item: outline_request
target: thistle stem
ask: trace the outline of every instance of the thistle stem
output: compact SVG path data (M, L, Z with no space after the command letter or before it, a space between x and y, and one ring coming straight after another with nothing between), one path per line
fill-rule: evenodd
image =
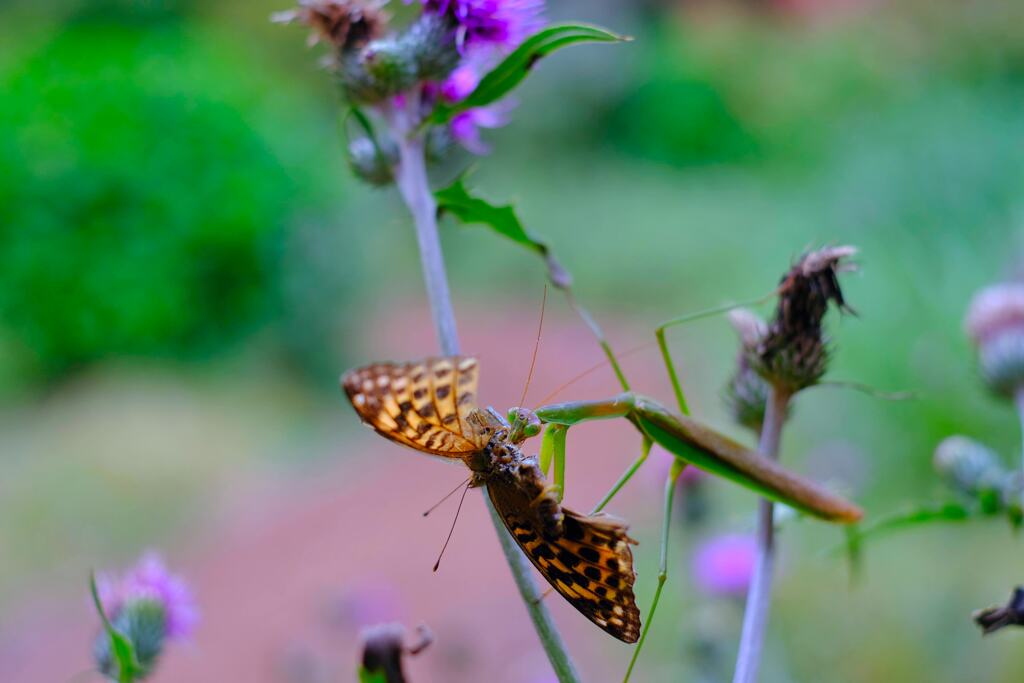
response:
M399 136L400 161L396 170L396 185L413 218L419 249L425 284L435 328L442 352L446 355L457 355L460 351L456 325L439 237L436 216L436 204L427 179L423 134L410 127L396 126L400 133L403 127L408 134ZM531 575L531 566L509 534L486 492L484 498L505 556L522 599L560 683L579 683L580 678L563 640L542 600L543 596Z
M1022 436L1024 436L1024 385L1022 385L1017 387L1015 394L1015 402L1022 429ZM1021 465L1021 471L1023 477L1024 475L1024 448L1022 448ZM1022 498L1021 502L1022 510L1024 510L1024 488L1023 486L1021 494Z
M759 503L757 537L757 553L747 597L742 630L733 683L755 683L758 675L771 600L773 570L775 557L774 518L774 503L762 499ZM760 437L759 449L762 455L773 460L778 458L782 428L785 421L790 394L772 387L767 400L765 415Z

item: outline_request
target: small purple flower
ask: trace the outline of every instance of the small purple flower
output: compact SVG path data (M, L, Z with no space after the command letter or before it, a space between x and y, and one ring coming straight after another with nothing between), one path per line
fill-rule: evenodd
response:
M655 446L650 457L650 462L645 468L645 473L651 486L659 490L663 488L675 461L675 456ZM686 467L680 475L677 481L683 491L691 490L699 486L709 478L706 472L692 465Z
M483 140L480 133L480 128L497 128L508 124L511 110L516 106L512 100L506 99L487 106L473 108L458 114L452 118L449 128L453 138L470 152L483 155L489 152L490 148ZM470 59L453 71L441 85L434 90L443 100L449 103L459 102L469 96L477 86L480 80L480 61Z
M711 595L740 596L746 593L754 567L756 555L756 544L752 535L728 534L712 538L702 543L698 548L693 560L693 577L699 589Z
M491 147L481 138L480 128L496 128L506 125L509 119L509 111L514 105L507 101L488 106L470 109L455 116L450 123L450 130L454 139L469 151L475 154L482 155L489 153Z
M462 100L469 96L479 83L480 76L475 65L466 63L458 67L452 72L441 86L440 91L441 95L447 102L454 103Z
M451 16L458 25L459 44L465 47L477 45L490 45L505 50L514 49L528 36L543 25L542 13L544 9L544 0L421 0L425 11Z
M119 578L107 575L98 578L97 586L101 602L108 617L113 622L124 608L131 603L145 600L155 602L162 606L165 614L166 631L165 636L169 639L186 639L191 635L198 621L198 611L191 590L181 577L171 574L157 553L148 551L134 567Z

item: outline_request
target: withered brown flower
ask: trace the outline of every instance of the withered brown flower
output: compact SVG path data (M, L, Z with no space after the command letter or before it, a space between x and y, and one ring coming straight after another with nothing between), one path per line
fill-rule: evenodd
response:
M362 48L371 41L381 36L386 28L389 16L382 10L385 0L299 0L299 6L295 9L279 12L273 15L272 20L279 23L302 23L314 29L309 40L310 45L314 45L322 41L329 42L339 53Z
M727 317L740 338L741 345L736 364L736 369L725 388L724 397L727 406L737 423L757 433L761 432L769 388L767 382L751 366L749 356L750 350L756 348L767 331L767 324L750 310L741 308L730 311Z
M361 634L362 644L362 668L368 673L382 675L387 683L405 683L406 679L403 669L402 660L405 654L416 655L432 643L433 637L429 630L422 625L417 628L415 643L406 644L406 630L401 624L393 623L369 627L363 630Z
M1017 625L1024 625L1024 587L1019 586L1014 589L1008 602L1005 606L995 606L975 611L972 617L976 624L982 629L983 635L988 635L1008 626Z
M838 279L838 273L856 269L848 259L857 253L856 248L849 246L825 248L805 254L784 276L778 288L779 300L774 316L767 330L749 350L748 356L752 367L777 389L792 393L817 383L826 371L828 359L828 341L822 329L822 321L830 303L847 312L853 312L844 299Z

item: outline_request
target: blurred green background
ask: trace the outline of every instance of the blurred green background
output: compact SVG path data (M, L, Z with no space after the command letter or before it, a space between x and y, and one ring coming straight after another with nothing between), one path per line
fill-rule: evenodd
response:
M97 557L127 558L144 544L188 545L189 532L246 473L265 470L286 481L326 461L331 439L353 427L333 387L339 370L374 355L361 330L389 307L422 306L417 258L406 219L392 192L362 188L347 173L335 90L298 31L269 24L276 2L65 1L0 6L0 465L0 609L26 606L43 594L75 595L81 565ZM658 2L550 2L550 16L601 23L636 37L627 45L565 51L550 60L522 88L513 124L489 136L495 151L477 162L471 183L495 202L514 200L530 229L546 237L575 278L578 295L600 319L642 341L661 318L765 293L794 258L810 246L850 243L860 246L863 273L846 279L847 298L860 315L830 319L836 350L830 377L921 394L916 401L893 403L825 387L796 407L788 462L821 477L844 476L872 515L943 496L929 465L933 446L949 433L968 433L1014 458L1021 439L1011 411L980 388L960 319L973 292L987 283L1019 273L1024 213L1024 4L1010 0ZM1017 681L1024 661L1014 633L982 641L967 622L969 610L1000 600L1023 575L1020 544L998 523L925 530L869 548L862 596L877 621L844 636L856 656L816 643L816 623L843 618L830 612L831 591L847 590L842 572L804 577L795 558L773 614L777 634L765 680ZM444 238L459 310L531 310L539 301L542 264L479 229L444 225ZM674 333L698 412L720 426L729 424L719 399L736 344L725 323L711 321ZM665 680L693 664L678 644L681 626L658 633L651 654ZM794 532L811 557L838 537L805 524ZM134 439L107 433L110 420L132 424ZM560 383L582 368L569 357Z

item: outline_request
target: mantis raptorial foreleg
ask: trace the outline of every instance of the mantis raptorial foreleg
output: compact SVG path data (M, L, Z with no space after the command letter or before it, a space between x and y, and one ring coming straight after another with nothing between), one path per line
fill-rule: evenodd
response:
M560 502L564 494L565 443L568 427L560 424L548 424L544 432L539 457L539 464L542 471L547 476L553 462L554 466L553 480L558 493L558 498Z

